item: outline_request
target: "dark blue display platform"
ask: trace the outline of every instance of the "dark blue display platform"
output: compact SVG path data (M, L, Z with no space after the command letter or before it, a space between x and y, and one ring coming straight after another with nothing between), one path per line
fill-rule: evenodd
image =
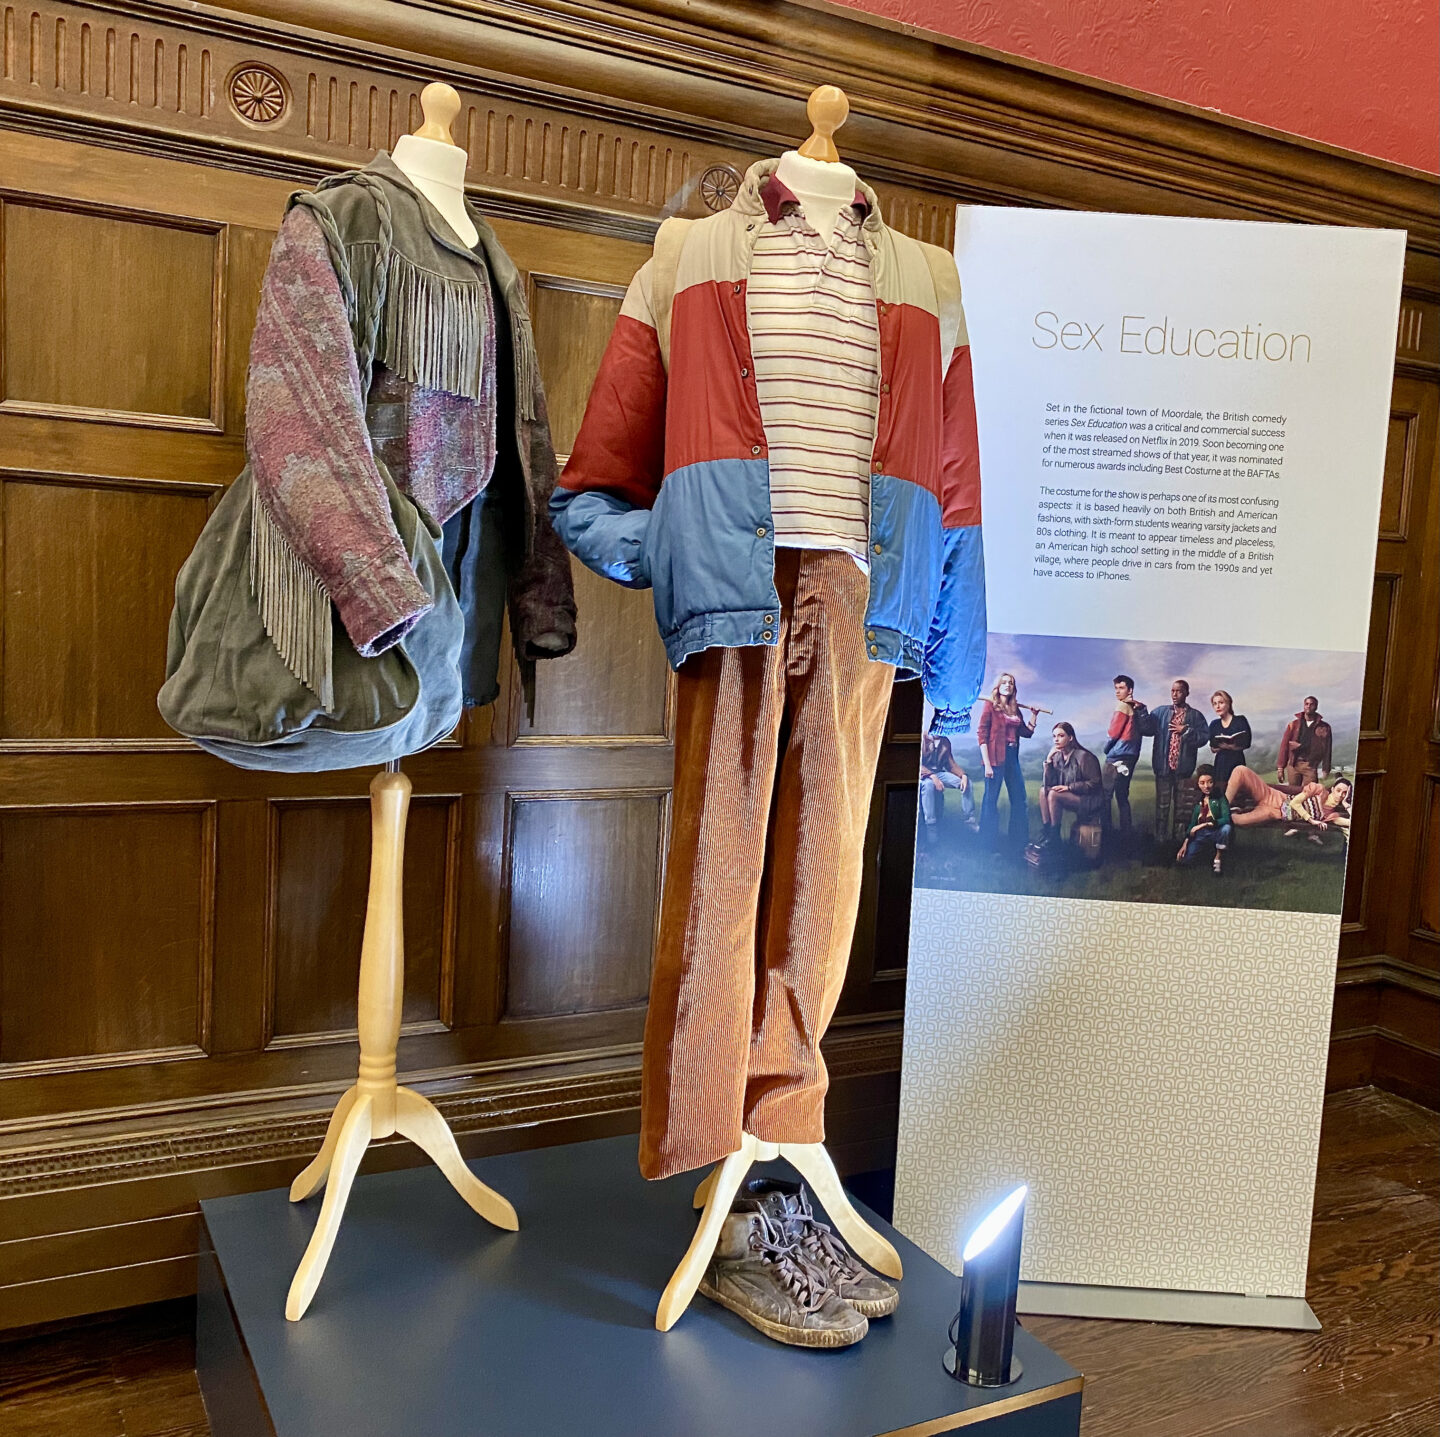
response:
M947 1326L958 1302L959 1281L877 1217L872 1221L895 1242L906 1268L898 1313L873 1323L864 1342L835 1352L775 1344L699 1294L670 1333L653 1328L655 1303L695 1230L690 1197L699 1174L648 1184L638 1174L633 1137L489 1157L473 1164L477 1175L512 1201L522 1221L519 1233L498 1232L465 1206L438 1171L427 1166L358 1179L322 1284L304 1320L289 1324L283 1315L287 1287L313 1228L320 1198L292 1206L284 1189L205 1201L201 1211L212 1252L203 1260L196 1361L215 1437L731 1437L924 1437L966 1428L989 1437L1077 1437L1082 1381L1073 1369L1022 1330L1015 1345L1025 1373L1013 1387L982 1392L953 1381L942 1368Z

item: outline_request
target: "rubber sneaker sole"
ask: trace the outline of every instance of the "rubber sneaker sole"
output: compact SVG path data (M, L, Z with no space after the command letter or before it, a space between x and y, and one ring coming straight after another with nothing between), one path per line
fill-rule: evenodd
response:
M701 1280L698 1290L703 1295L734 1313L764 1335L783 1344L815 1348L840 1348L850 1346L863 1339L868 1331L868 1321L863 1314L858 1329L848 1330L795 1328L771 1321L749 1309L712 1285L707 1278Z
M887 1298L867 1300L846 1297L842 1299L854 1310L869 1320L887 1317L895 1312L899 1303L899 1292L895 1291Z

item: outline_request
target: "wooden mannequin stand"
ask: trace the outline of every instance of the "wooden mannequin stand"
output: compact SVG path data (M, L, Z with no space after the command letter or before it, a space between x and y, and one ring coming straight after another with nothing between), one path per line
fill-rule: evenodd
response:
M412 785L393 762L371 782L372 842L371 870L359 976L358 1022L360 1054L358 1080L336 1104L319 1154L291 1184L290 1201L300 1202L327 1186L317 1223L288 1292L285 1313L288 1320L299 1321L313 1298L333 1248L353 1181L368 1144L397 1133L411 1140L430 1157L473 1210L496 1226L514 1232L520 1225L510 1202L479 1181L467 1167L445 1120L428 1099L396 1082L396 1058L401 1025L404 961L402 890L404 838Z

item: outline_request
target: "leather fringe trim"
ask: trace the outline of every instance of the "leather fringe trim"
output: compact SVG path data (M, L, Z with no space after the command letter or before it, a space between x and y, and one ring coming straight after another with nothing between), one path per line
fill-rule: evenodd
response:
M536 419L535 397L540 387L540 378L531 322L525 303L522 288L517 284L506 298L506 305L510 312L512 346L515 368L516 396L520 417L528 422Z
M311 690L328 712L333 706L333 636L330 595L313 571L298 557L257 492L252 499L250 581L264 628L280 656L297 680Z
M420 268L392 250L387 261L386 292L376 355L387 368L409 382L477 400L483 397L483 362L487 332L494 321L487 288L482 282L451 279Z

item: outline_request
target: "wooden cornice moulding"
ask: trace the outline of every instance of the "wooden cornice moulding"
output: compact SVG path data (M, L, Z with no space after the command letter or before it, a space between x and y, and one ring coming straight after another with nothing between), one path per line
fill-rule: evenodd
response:
M462 91L459 138L471 152L471 178L481 194L587 228L611 215L613 231L641 237L664 212L705 213L702 176L720 203L743 165L804 133L804 97L821 80L842 81L853 104L844 150L877 184L899 228L945 243L955 199L1407 227L1416 256L1440 255L1436 177L964 44L875 21L817 0L406 0L237 0L224 7L137 0L106 6L40 0L6 7L0 107L15 122L111 144L167 147L169 152L300 177L357 162L413 124L423 81L443 74Z

